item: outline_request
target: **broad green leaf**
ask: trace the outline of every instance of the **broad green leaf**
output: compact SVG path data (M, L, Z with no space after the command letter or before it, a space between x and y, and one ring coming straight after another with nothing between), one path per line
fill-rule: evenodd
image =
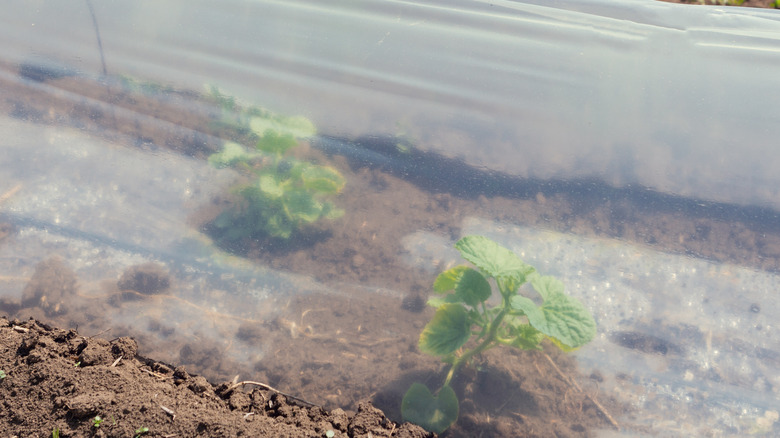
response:
M332 194L339 193L345 185L345 179L338 171L332 168L323 166L310 166L305 169L302 174L302 178L304 182L304 186L308 189L327 194Z
M483 275L479 272L470 268L468 268L461 273L455 288L455 295L466 304L470 306L475 307L489 298L492 292L490 285Z
M438 275L433 286L435 292L441 293L450 291L455 289L458 280L464 271L471 268L465 265L459 265L443 272Z
M432 297L427 300L426 304L432 307L437 308L442 306L442 305L450 303L445 297Z
M305 170L313 166L309 163L292 158L289 158L282 160L278 163L277 170L280 173L285 174L286 177L297 182L299 186L303 186L303 178L302 176Z
M320 218L323 209L322 204L313 198L311 194L305 191L297 190L299 191L290 191L284 194L283 202L285 211L290 218L306 222L311 223Z
M443 356L451 353L457 350L467 342L471 335L471 328L466 309L461 304L442 304L436 311L432 319L424 328L419 339L419 347L422 352L436 356Z
M284 189L282 185L277 182L276 178L270 175L260 175L258 185L262 192L268 196L274 199L281 197L284 193Z
M460 252L463 257L485 272L489 275L497 279L508 278L514 279L518 286L525 282L526 277L535 271L534 268L526 264L521 260L511 251L488 238L483 236L473 235L464 237L457 242L455 246Z
M256 148L261 151L278 155L282 155L289 149L297 145L297 142L291 134L287 133L280 133L269 129L263 134L256 144Z
M454 294L447 294L440 297L436 297L430 298L427 302L428 305L432 307L437 308L444 304L453 304L457 303L462 305L464 301ZM473 314L478 312L469 311L469 318L473 321L479 317Z
M443 432L457 420L459 409L457 396L451 386L444 386L439 391L438 396L434 396L424 384L414 383L407 392L402 401L402 416L404 420L418 425L431 432L439 434Z
M564 284L559 280L551 276L541 276L537 274L529 277L529 280L534 289L539 293L544 300L546 300L550 297L564 294Z
M315 125L308 118L301 116L286 117L282 122L288 131L297 138L306 138L315 136L317 132Z
M512 308L522 311L527 317L530 324L536 329L557 341L570 349L579 347L587 343L596 335L596 325L591 315L579 301L560 292L547 290L545 292L547 296L542 306L538 308L528 297L516 296L512 297L510 301Z
M237 143L228 141L224 143L222 151L209 156L208 161L209 163L218 168L230 166L237 162L246 160L252 157L243 146Z
M264 136L269 130L281 134L288 134L295 138L306 138L316 136L316 129L313 123L308 119L302 116L288 117L282 117L269 114L266 116L258 116L252 117L249 123L250 129L259 136Z
M438 276L434 283L434 292L442 293L454 290L455 293L445 298L446 302L462 302L473 307L488 299L492 292L491 286L481 273L465 265L461 265L443 272Z
M577 300L564 294L559 294L546 300L542 307L548 323L549 333L544 333L570 348L577 348L587 343L592 340L596 333L596 324L588 310Z
M514 338L512 345L518 348L528 350L541 350L541 343L546 336L529 324L519 324L512 327Z
M533 315L534 320L538 321L540 318L544 318L544 316L541 312L541 309L530 299L526 297L519 295L511 297L510 302L511 307L516 310L522 311L524 315L526 315L530 321Z

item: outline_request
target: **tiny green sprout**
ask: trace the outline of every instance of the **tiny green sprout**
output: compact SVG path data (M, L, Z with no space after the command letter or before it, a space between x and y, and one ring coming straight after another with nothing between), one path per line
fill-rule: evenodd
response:
M140 436L149 432L149 428L145 426L144 426L137 428L134 432L134 438L139 438Z
M55 426L52 431L52 438L60 438L60 429L56 426Z
M434 291L443 295L427 301L436 311L432 319L424 328L419 339L419 347L422 352L438 357L451 366L443 384L434 394L424 384L414 383L403 397L401 409L404 420L417 424L435 433L441 433L456 421L459 413L458 399L450 384L454 376L461 366L471 363L475 357L487 350L500 345L526 350L541 349L541 341L548 339L564 351L571 351L587 343L596 335L596 324L589 312L579 301L564 294L564 283L552 277L539 275L534 268L520 260L512 251L483 236L466 236L457 242L455 247L476 269L466 265L457 266L441 273L434 282ZM520 287L529 282L540 298L541 306L529 298L519 294ZM489 308L487 302L496 286L501 296L501 304ZM464 348L471 339L473 348Z
M91 419L91 421L93 425L95 428L99 428L100 426L105 420L98 415Z
M81 365L81 361L77 361L74 365L74 367L79 367Z
M2 370L0 370L0 380L5 379L6 375L6 373Z
M335 436L335 432L332 430L327 430L325 434L326 438L333 438Z

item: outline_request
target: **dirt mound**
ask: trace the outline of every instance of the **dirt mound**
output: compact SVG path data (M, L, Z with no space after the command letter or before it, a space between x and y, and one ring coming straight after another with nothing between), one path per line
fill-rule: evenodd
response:
M138 356L136 342L128 337L108 340L80 336L75 330L56 329L33 320L22 322L0 318L0 361L2 368L0 391L4 414L0 420L0 427L7 436L94 436L98 437L163 436L199 436L356 437L373 436L420 437L433 436L416 426L408 424L399 425L389 420L368 402L360 403L356 413L349 414L340 409L327 412L320 407L288 402L287 397L265 387L239 382L214 386L203 377L189 374L183 367L174 367Z

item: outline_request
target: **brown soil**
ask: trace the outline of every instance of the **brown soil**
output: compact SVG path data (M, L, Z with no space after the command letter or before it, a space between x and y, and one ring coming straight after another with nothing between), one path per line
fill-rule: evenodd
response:
M432 388L443 379L443 364L417 351L417 336L432 312L423 304L436 273L424 268L413 270L399 260L402 238L420 229L456 239L463 218L472 215L588 236L614 237L668 251L776 271L780 268L780 230L775 212L675 198L640 188L614 189L595 181L524 181L504 175L483 175L459 162L418 152L413 158L467 175L475 175L500 183L491 189L458 186L447 180L433 180L408 168L380 166L302 146L302 156L338 167L349 181L337 204L349 213L289 247L268 251L262 242L248 241L243 254L275 269L306 274L343 292L339 295L292 295L274 320L227 315L204 309L203 329L225 333L223 343L204 342L195 334L180 335L166 320L163 308L190 305L176 296L176 286L163 268L151 264L131 268L118 280L106 280L99 294L87 291L63 259L42 260L20 297L0 300L0 311L20 320L0 320L0 367L6 374L0 385L5 414L0 420L0 428L9 436L49 436L56 425L64 436L132 436L137 427L149 427L148 436L325 436L330 429L338 436L426 436L419 428L398 424L401 397L412 381L424 382ZM62 71L33 66L2 66L12 74L0 77L0 112L37 123L76 126L95 135L119 137L138 148L167 147L204 160L229 133L210 127L216 110L197 93L157 89L151 94L109 79L99 83ZM624 410L598 391L599 376L580 376L572 358L548 347L544 352L487 352L478 368L461 371L454 385L462 404L459 420L446 436L533 436L583 437L600 428L614 427L607 416ZM147 327L121 326L105 318L111 308L143 309L159 308L161 313L146 315ZM205 206L192 218L192 225L203 226L231 201L225 195ZM288 398L265 386L224 384L238 376L276 388L296 398ZM246 362L232 362L226 353L237 350L255 352ZM1 224L0 243L14 236L13 224ZM384 139L366 139L366 146L383 152ZM162 358L177 365L167 365L137 356L138 347L144 356ZM79 329L85 337L72 330L53 329L44 324ZM106 420L96 429L91 421L98 415ZM23 75L28 81L3 79ZM402 300L385 290L402 292ZM215 291L215 300L229 300Z
M0 427L15 434L49 436L53 427L60 428L62 437L98 434L129 436L137 427L148 426L148 436L238 436L324 436L331 429L339 436L425 436L419 428L400 424L400 398L413 381L422 381L432 388L443 380L443 364L417 351L417 336L433 312L423 304L436 273L410 269L398 260L401 238L416 230L428 230L456 238L462 217L484 207L503 209L502 200L433 192L393 174L393 169L381 169L302 146L297 152L310 160L327 162L341 169L349 183L337 203L351 214L322 226L313 240L299 239L290 246L264 251L264 243L252 240L243 245L244 254L276 269L307 274L344 292L340 295L293 295L274 320L233 316L202 308L205 329L226 333L224 343L209 343L166 321L164 308L193 305L176 296L176 286L163 267L148 263L130 268L118 279L107 279L95 294L95 285L82 285L65 260L54 257L41 261L18 299L0 299L0 309L13 318L37 320L5 322L2 366L7 376L0 389L12 415L0 420ZM146 94L114 82L108 87L79 77L10 66L29 80L0 83L4 92L0 107L15 117L40 123L73 126L145 149L163 146L205 159L228 133L209 128L216 112L201 96L170 90ZM547 352L488 352L479 369L462 371L453 385L461 401L461 415L445 436L587 436L592 428L609 427L607 410L620 411L595 389L598 382L579 377L572 359L550 348ZM294 397L288 406L284 396L249 385L225 391L183 371L184 367L215 382L233 381L236 376L269 385ZM192 219L193 225L203 226L231 201L226 195L203 207ZM114 308L138 309L139 321L126 327L106 318ZM165 358L178 366L158 364L115 346L137 341L144 356ZM258 351L245 362L231 361L230 351ZM73 331L49 329L44 323L74 329L92 335L86 339ZM8 224L3 239L14 238L14 226ZM95 415L107 419L98 429L93 426ZM84 351L93 351L100 358L84 360ZM214 290L214 301L232 299ZM390 419L369 406L369 402L385 411ZM382 291L401 291L405 299ZM108 333L111 341L100 340L99 335ZM177 412L171 416L160 405ZM161 310L150 315L150 307Z
M183 367L174 367L138 356L136 341L125 337L108 340L80 336L75 330L56 329L33 320L22 322L0 318L0 359L5 375L0 382L4 416L0 422L4 437L18 436L31 437L60 436L130 437L134 436L181 437L206 436L213 437L258 436L281 437L372 436L425 437L430 435L417 426L406 424L399 426L388 419L368 402L360 403L356 412L348 414L339 408L329 412L314 406L288 403L287 398L266 388L244 382L228 383L215 387L202 377L189 374Z

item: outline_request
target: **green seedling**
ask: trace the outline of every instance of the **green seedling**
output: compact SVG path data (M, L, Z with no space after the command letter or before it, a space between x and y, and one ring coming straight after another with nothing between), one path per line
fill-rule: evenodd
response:
M336 169L303 161L289 156L288 152L298 144L298 139L314 135L314 128L308 120L301 118L287 118L269 115L255 107L236 119L236 126L248 127L255 144L254 150L248 151L240 144L230 141L224 143L222 151L209 157L209 162L218 168L230 167L242 174L245 182L233 188L239 200L233 207L220 214L213 223L219 237L229 242L236 242L246 238L268 237L279 239L288 239L303 227L323 219L338 218L345 213L325 198L337 195L345 186L345 179ZM220 104L227 109L236 107L235 101L218 93Z
M101 426L101 425L105 420L98 415L91 419L91 421L93 425L93 427L98 428Z
M2 380L6 378L6 373L2 370L0 370L0 380Z
M296 138L307 138L316 135L316 128L310 120L301 116L283 116L266 109L255 106L245 106L239 103L235 97L221 92L217 86L208 86L207 91L208 97L219 107L220 111L218 119L212 123L212 128L217 131L222 130L230 134L230 138L234 140L247 138L251 142L257 141L264 134L267 129L284 134L290 134Z
M55 426L52 431L52 438L60 438L60 429L56 426Z
M285 157L285 151L298 144L291 134L281 135L269 129L257 143L256 149L258 153L240 155L240 146L234 143L227 143L220 154L212 157L212 163L229 165L243 173L250 179L249 183L240 185L234 189L239 196L239 202L232 208L219 215L213 224L227 241L237 241L243 238L264 236L287 239L302 227L324 218L331 219L340 217L344 213L331 202L322 198L338 194L345 185L345 178L335 169Z
M140 436L149 432L149 428L145 426L137 428L134 432L134 438L139 438L142 437Z
M501 345L526 350L539 350L543 340L548 339L565 351L570 351L587 343L595 336L596 325L591 315L580 302L564 293L563 283L553 277L540 275L508 249L483 236L467 236L458 241L455 246L464 258L475 266L460 265L441 273L434 282L434 291L441 295L427 301L436 311L432 319L423 329L418 344L422 352L439 357L450 366L443 384L434 394L425 385L415 382L403 397L401 410L404 420L417 424L435 433L442 433L457 420L459 409L458 399L450 384L459 369L484 351ZM529 282L537 294L536 301L520 294L520 287ZM487 303L495 289L500 293L501 303L491 307Z

